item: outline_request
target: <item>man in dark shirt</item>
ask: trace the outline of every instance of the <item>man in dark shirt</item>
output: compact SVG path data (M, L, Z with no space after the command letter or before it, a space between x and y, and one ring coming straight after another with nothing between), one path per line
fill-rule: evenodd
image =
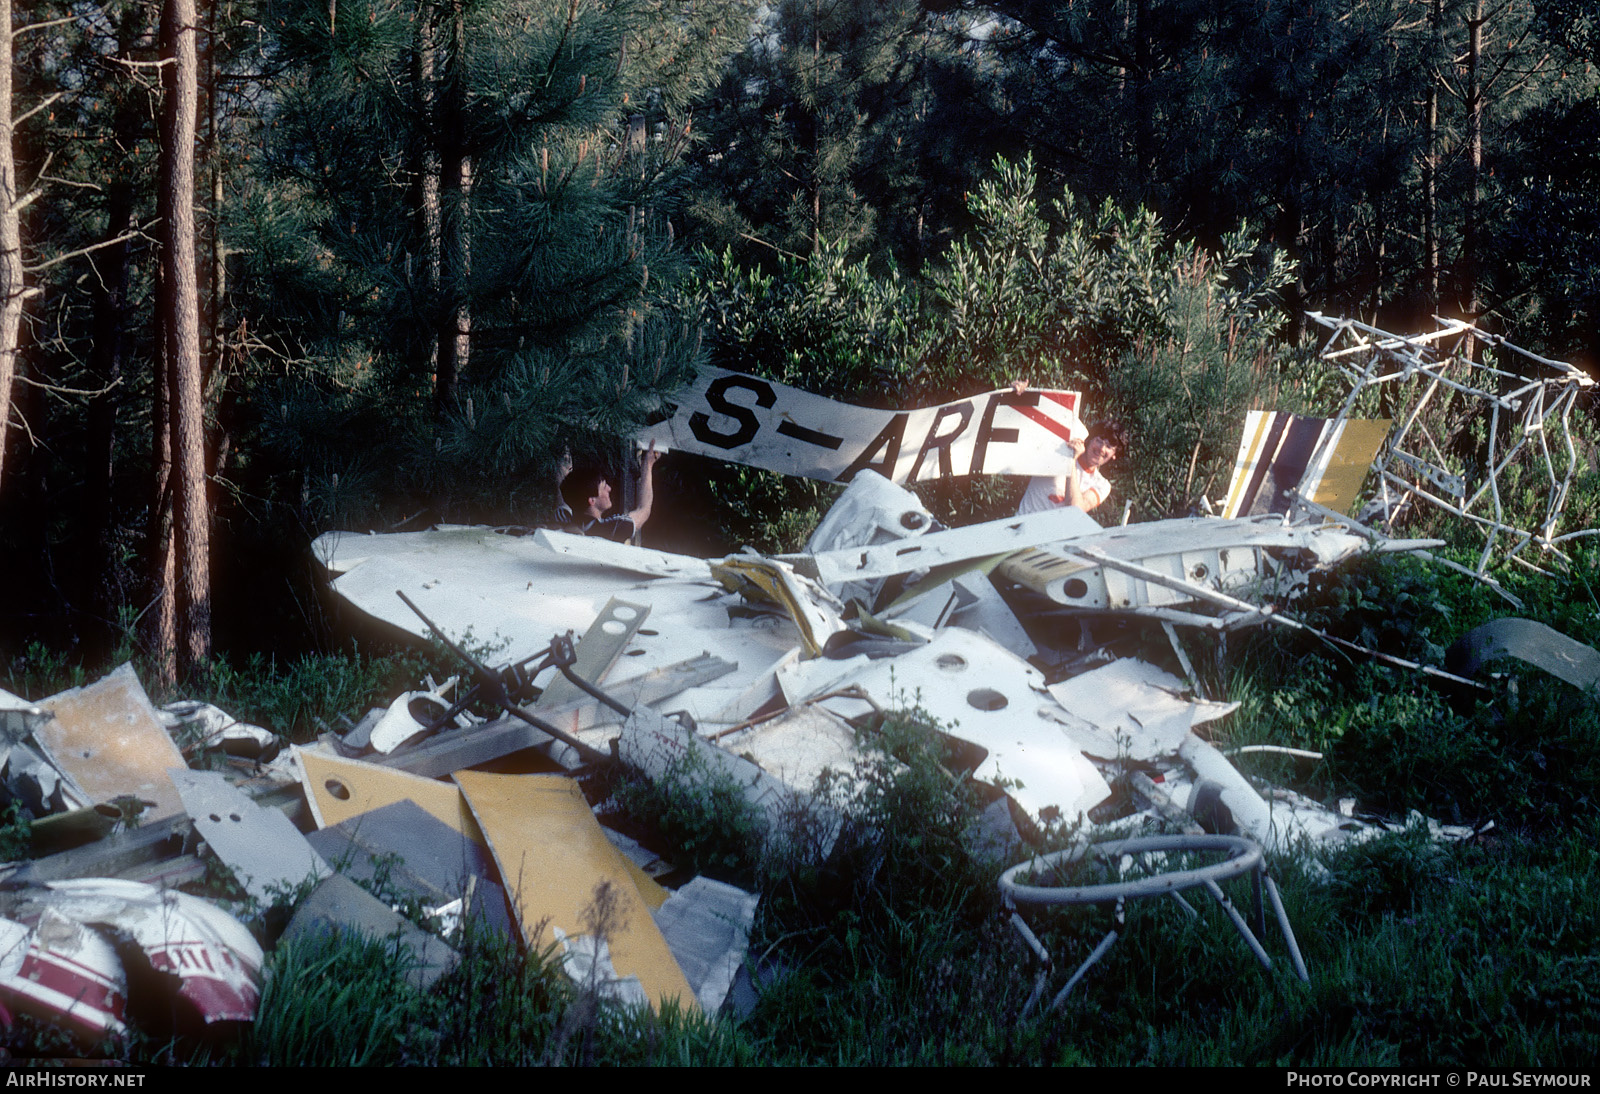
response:
M612 505L611 484L604 470L593 467L575 470L568 474L561 486L561 494L575 517L570 530L619 542L628 542L643 527L651 515L653 504L653 468L660 455L653 440L648 450L643 454L639 506L626 514L605 515Z

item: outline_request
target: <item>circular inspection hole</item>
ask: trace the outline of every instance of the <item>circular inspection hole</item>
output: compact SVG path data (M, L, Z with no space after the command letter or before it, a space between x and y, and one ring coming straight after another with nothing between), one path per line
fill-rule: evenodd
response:
M957 654L946 653L939 656L936 660L937 667L948 672L956 672L964 670L967 666L966 660Z
M915 529L921 527L926 523L926 519L923 514L915 511L907 511L902 513L900 520L901 525L908 529Z
M614 619L626 621L634 618L637 614L636 610L626 606L618 605L612 608L612 615Z
M1079 599L1087 595L1088 589L1086 582L1078 578L1070 578L1063 584L1063 594L1072 599Z
M601 625L601 629L606 633L612 635L620 635L626 633L627 627L625 623L615 619L605 620Z
M351 794L347 786L337 779L330 778L325 781L325 788L330 795L339 800L344 801L350 800Z
M229 819L236 823L242 823L242 817L236 813L229 813Z
M1191 569L1191 578L1194 580L1204 580L1209 574L1209 568L1203 563L1198 563Z
M221 818L217 813L212 813L208 816L210 820L215 823L220 823Z
M1001 693L991 688L979 688L968 692L967 699L969 705L978 710L985 711L995 711L1005 708L1008 704L1008 699Z

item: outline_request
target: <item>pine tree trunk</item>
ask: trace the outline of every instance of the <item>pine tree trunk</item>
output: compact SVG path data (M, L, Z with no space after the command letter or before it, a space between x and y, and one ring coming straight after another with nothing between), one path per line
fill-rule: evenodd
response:
M1438 141L1439 105L1439 75L1430 68L1426 104L1426 142L1423 168L1424 186L1423 217L1424 257L1424 285L1427 306L1431 310L1438 307L1441 250L1438 233L1437 212L1437 180L1439 161ZM1441 0L1432 0L1430 22L1434 47L1442 56L1443 13Z
M1482 0L1476 0L1468 20L1469 40L1467 57L1468 81L1466 106L1468 159L1469 172L1466 215L1463 228L1461 301L1468 318L1475 320L1481 310L1478 293L1478 276L1479 264L1478 245L1483 157L1483 134L1486 105L1482 89L1483 33L1484 17Z
M209 513L207 507L202 363L200 337L194 189L198 99L197 16L194 0L166 0L162 26L163 58L172 62L164 68L163 140L162 155L165 163L160 208L163 231L162 268L165 305L164 342L171 431L173 521L179 589L179 652L184 670L203 670L211 655L211 615L209 557Z
M132 227L134 197L131 181L119 177L107 185L107 222L104 239L109 243L90 257L93 272L94 336L90 357L92 381L101 389L89 399L82 542L85 547L87 592L95 614L109 622L116 611L117 549L113 535L116 434L116 416L127 351L127 295L129 283L129 250L127 241L114 242Z
M20 235L21 195L18 188L14 151L12 87L13 35L11 0L0 0L0 472L4 468L7 428L11 411L11 390L16 368L20 334L20 324L26 297Z
M443 259L442 176L441 128L443 123L439 103L439 60L437 7L427 3L417 19L418 39L416 52L418 103L424 136L419 176L418 211L425 249L425 297L433 306L442 307ZM439 385L440 368L448 363L441 360L441 344L438 335L439 323L433 322L428 356L433 369L435 410L442 413L444 406Z
M463 142L465 39L464 3L457 0L451 6L447 68L442 98L441 210L444 215L441 231L443 289L446 303L437 336L436 404L442 413L455 403L458 381L470 364L471 317L468 294L471 261L469 227L472 174L471 157Z
M164 349L168 290L166 278L158 272L155 345L162 348L155 354L152 402L152 500L144 554L150 566L151 601L141 617L142 641L149 655L156 686L170 688L177 680L177 596L172 495L173 491L169 383ZM164 182L166 169L164 163L161 172Z

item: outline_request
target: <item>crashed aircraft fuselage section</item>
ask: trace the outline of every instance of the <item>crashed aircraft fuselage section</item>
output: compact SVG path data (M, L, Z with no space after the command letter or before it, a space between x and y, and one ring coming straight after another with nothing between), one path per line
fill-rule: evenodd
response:
M1363 551L1368 541L1334 525L1292 525L1280 517L1182 519L1105 529L1070 507L957 529L940 529L911 492L868 471L856 476L804 553L771 558L747 553L714 562L548 531L518 538L464 527L395 536L326 535L317 542L318 555L336 575L334 589L362 610L420 635L428 631L418 612L456 640L468 635L508 663L532 656L562 631L585 633L619 600L649 615L644 625L614 636L602 687L620 686L703 653L735 667L720 677L676 692L666 706L707 748L743 752L753 780L777 778L802 796L821 767L851 762L834 734L817 735L817 717L852 720L875 711L920 708L948 734L976 749L975 778L1006 790L1021 813L1034 822L1083 818L1111 795L1108 780L1136 740L1143 762L1170 762L1178 788L1195 783L1179 752L1195 726L1219 717L1213 707L1187 694L1183 681L1153 666L1120 676L1116 701L1076 694L1069 710L1028 657L1036 653L1027 624L995 588L1031 591L1050 610L1113 613L1211 627L1259 622L1309 575ZM624 716L599 706L586 723L569 727L586 746L603 754L624 730ZM764 773L740 740L757 741L779 770Z
M1259 519L1222 519L1184 518L1126 526L1018 552L1000 564L997 575L1026 587L1062 606L1097 611L1116 611L1166 607L1204 602L1208 591L1263 606L1298 591L1311 572L1332 566L1367 549L1368 540L1334 527L1291 525L1276 516Z

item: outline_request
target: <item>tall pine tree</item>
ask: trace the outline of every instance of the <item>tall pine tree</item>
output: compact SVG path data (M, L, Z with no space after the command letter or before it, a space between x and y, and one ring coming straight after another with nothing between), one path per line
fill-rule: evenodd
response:
M997 148L986 139L983 117L967 109L976 99L973 68L947 32L946 20L927 14L915 0L787 0L763 6L759 23L707 102L697 169L696 218L703 242L778 269L777 256L817 257L842 244L849 256L891 257L914 269L947 242L964 219L963 193L975 183Z
M548 467L564 446L631 427L691 372L698 340L663 304L661 292L682 264L673 236L681 225L674 188L680 158L692 137L689 106L748 28L748 8L714 0L284 0L268 10L280 78L265 150L268 180L256 190L240 242L256 292L257 324L285 361L281 389L258 403L267 433L305 473L304 496L315 512L349 518L419 504L461 515L523 515L549 495Z

